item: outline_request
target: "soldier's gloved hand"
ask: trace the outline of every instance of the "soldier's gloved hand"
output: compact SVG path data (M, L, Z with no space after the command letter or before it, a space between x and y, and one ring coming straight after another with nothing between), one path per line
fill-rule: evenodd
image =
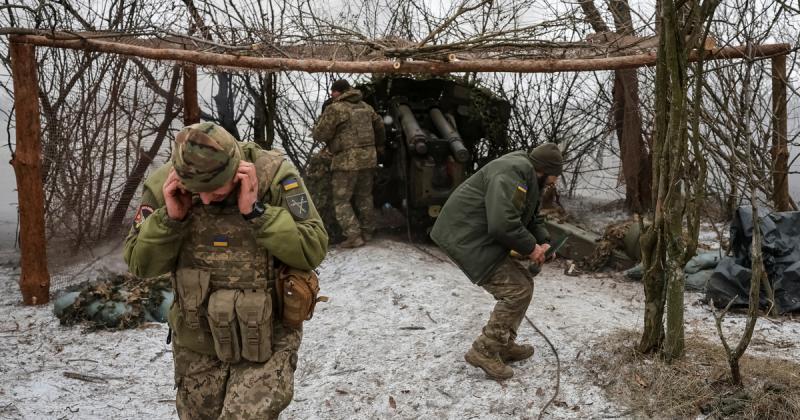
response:
M162 188L164 198L168 216L174 220L184 220L191 206L192 199L190 193L184 189L174 168L171 170Z
M541 266L545 261L545 255L546 251L550 248L550 244L545 244L539 245L537 244L534 249L533 252L529 255L529 259L536 264Z
M241 160L234 180L240 184L238 199L238 207L242 215L250 214L253 210L253 207L258 198L258 181L254 164L243 160Z

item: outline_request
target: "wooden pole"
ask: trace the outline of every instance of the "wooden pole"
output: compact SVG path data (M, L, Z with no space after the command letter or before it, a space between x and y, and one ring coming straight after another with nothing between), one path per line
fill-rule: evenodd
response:
M357 73L419 73L440 74L458 72L502 72L525 73L614 70L656 65L656 53L651 53L599 58L565 59L481 59L445 62L417 61L340 61L275 57L264 57L215 53L164 48L152 48L98 39L55 39L38 35L19 36L19 41L41 46L110 53L160 60L172 60L200 65L282 71ZM710 50L704 59L733 59L746 57L746 47L726 47ZM752 57L769 57L788 53L792 47L788 44L769 44L755 47ZM689 57L689 61L696 61L700 56L695 50Z
M183 66L184 98L184 124L187 125L195 124L200 122L200 111L198 102L197 85L197 66L189 64Z
M787 142L788 136L787 95L786 62L786 55L780 55L772 58L772 148L771 152L773 161L773 200L776 211L788 211L793 209L788 186L788 167L789 155Z
M50 279L47 264L44 212L44 196L41 169L40 116L39 112L37 66L35 58L35 49L33 45L17 43L13 38L10 43L10 55L14 94L16 125L16 148L12 161L16 177L19 207L21 256L21 274L19 282L24 304L29 305L40 305L49 302Z

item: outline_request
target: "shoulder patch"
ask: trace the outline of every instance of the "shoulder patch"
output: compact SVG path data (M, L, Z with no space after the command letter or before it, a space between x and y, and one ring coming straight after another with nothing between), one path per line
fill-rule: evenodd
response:
M527 193L528 187L527 189L527 185L520 183L522 184L518 184L517 187L518 190L524 193Z
M144 204L139 206L135 215L134 220L133 226L137 231L140 229L142 224L146 218L150 216L154 211L152 207Z
M283 186L284 191L289 191L295 189L299 187L299 184L296 178L291 176L281 181L282 188Z
M287 210L298 220L304 220L308 218L310 213L310 201L306 193L301 189L294 194L288 195L285 198Z

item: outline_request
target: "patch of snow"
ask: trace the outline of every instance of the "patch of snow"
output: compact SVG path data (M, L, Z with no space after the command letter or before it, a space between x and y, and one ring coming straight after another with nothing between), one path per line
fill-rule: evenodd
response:
M379 419L384 418L536 418L555 390L556 358L546 343L524 320L517 340L534 344L537 352L530 360L514 364L515 377L502 383L486 379L483 372L466 364L462 357L485 323L494 304L492 296L473 284L436 249L381 238L355 250L332 249L319 271L323 295L331 297L330 302L318 304L314 318L306 323L295 380L295 399L284 413L283 418ZM6 264L0 267L0 349L0 418L175 418L171 349L165 343L167 325L149 324L137 330L84 333L81 328L62 328L52 314L52 305L25 308L19 304L18 269ZM549 407L546 418L591 418L621 416L627 410L608 400L586 365L593 346L607 334L619 328L641 329L644 294L640 283L625 281L620 273L566 276L558 262L547 265L535 280L534 298L527 315L555 345L561 360L561 391L556 404ZM800 323L782 317L777 320L759 320L749 354L762 354L800 361ZM700 295L686 294L687 333L697 333L717 341L710 307L698 303ZM725 331L741 333L745 316L732 314L725 323ZM64 377L66 371L105 381L97 383Z

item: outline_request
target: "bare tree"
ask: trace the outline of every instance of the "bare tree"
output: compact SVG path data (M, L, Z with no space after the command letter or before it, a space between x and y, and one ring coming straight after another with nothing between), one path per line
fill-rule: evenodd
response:
M638 349L642 352L660 351L668 362L682 356L684 349L683 297L684 291L684 279L683 268L687 260L686 247L683 235L683 220L685 213L689 146L687 109L689 80L687 57L693 46L702 48L707 30L707 22L711 18L718 3L714 0L707 0L701 4L694 2L678 5L671 0L661 0L658 13L661 18L657 25L659 41L656 81L656 128L653 146L653 201L655 205L652 225L643 231L641 242L646 300L643 334ZM666 330L662 322L666 308Z
M651 182L651 171L650 154L642 132L642 120L639 107L639 84L636 69L615 70L613 85L613 103L612 107L615 129L619 145L620 156L622 164L622 173L626 188L625 208L632 212L641 213L650 208ZM612 13L617 36L635 36L631 12L627 0L612 0L608 3ZM598 34L609 34L610 30L595 6L592 0L579 1L587 20Z

